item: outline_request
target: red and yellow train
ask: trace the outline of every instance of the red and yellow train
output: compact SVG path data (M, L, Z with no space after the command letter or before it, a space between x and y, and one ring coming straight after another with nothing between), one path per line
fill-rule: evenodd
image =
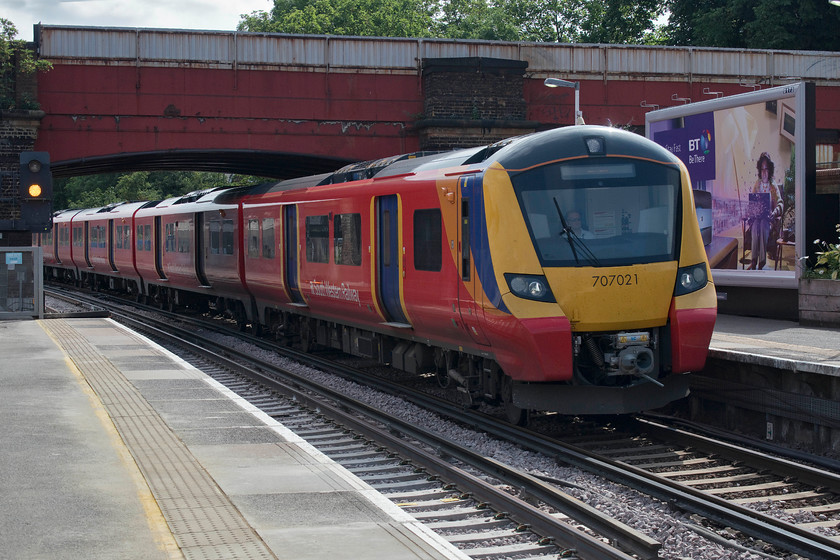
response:
M453 380L472 396L505 402L512 420L520 420L527 410L549 410L569 414L613 414L655 408L688 394L685 372L703 369L716 316L716 297L697 221L689 178L684 165L668 151L638 135L606 127L574 126L511 139L489 146L430 155L409 155L350 165L333 173L248 187L212 190L161 201L124 203L96 209L57 212L52 231L35 240L44 246L46 275L96 287L120 290L167 307L224 310L246 324L309 348L317 344L376 359L402 370Z

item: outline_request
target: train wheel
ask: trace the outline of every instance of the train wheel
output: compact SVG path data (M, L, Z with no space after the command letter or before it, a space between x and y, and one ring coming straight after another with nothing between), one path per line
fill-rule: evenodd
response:
M513 382L509 376L503 374L502 389L502 403L504 408L506 419L512 424L519 426L527 426L529 419L529 410L518 407L513 402L513 392L512 388Z
M435 375L438 385L442 388L448 388L451 382L451 378L448 373L449 370L452 366L452 356L450 352L441 350L439 347L435 351Z
M314 350L316 346L314 327L309 320L301 320L300 329L300 343L302 351L308 353Z

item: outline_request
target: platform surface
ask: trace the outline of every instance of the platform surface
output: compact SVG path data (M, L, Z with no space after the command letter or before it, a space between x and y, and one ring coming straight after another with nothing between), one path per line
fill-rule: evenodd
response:
M801 326L798 322L719 314L716 323L710 347L710 356L738 362L772 366L780 369L836 376L840 376L840 329Z
M161 559L177 558L400 559L465 559L464 555L355 476L272 419L207 376L150 341L107 319L0 320L0 349L4 362L0 372L0 420L1 424L0 485L5 504L0 513L0 556L12 558Z

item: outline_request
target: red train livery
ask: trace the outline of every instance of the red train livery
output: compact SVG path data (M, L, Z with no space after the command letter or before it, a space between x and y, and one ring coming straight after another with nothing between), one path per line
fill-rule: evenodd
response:
M665 149L637 135L606 127L574 126L511 139L493 145L438 154L407 155L350 165L333 173L256 186L212 190L161 201L124 203L98 209L65 211L55 214L53 232L41 236L48 276L130 293L165 307L225 310L240 322L307 348L320 344L378 360L410 373L436 373L440 381L459 383L472 397L504 402L512 420L521 422L528 410L550 410L569 414L622 413L658 407L687 394L685 372L703 369L716 315L716 298L696 217L690 181L685 167Z

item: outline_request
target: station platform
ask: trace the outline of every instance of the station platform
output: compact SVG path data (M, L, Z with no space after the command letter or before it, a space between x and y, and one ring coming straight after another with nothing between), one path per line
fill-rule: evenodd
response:
M271 418L202 373L154 343L106 318L63 319L0 321L0 425L0 488L5 502L0 512L0 556L19 559L174 559L179 558L332 559L464 559L469 558L350 473Z
M798 322L719 314L718 315L710 347L709 357L728 361L772 367L777 369L826 375L840 377L840 329L822 328L801 326Z

